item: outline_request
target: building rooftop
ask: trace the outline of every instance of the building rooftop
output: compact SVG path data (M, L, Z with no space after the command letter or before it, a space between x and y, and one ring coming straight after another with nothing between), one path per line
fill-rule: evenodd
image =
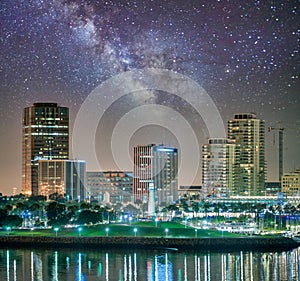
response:
M234 115L234 119L256 119L256 114L254 113L235 113Z
M39 103L34 103L33 106L36 107L58 107L58 104L56 103L51 103L41 102L37 102Z

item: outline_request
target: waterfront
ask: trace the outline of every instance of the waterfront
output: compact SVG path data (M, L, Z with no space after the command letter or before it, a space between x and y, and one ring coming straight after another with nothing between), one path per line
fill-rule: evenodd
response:
M178 250L208 251L212 251L216 252L221 251L247 251L251 250L262 251L283 251L292 249L298 247L300 244L293 239L279 236L249 236L213 238L206 237L192 238L153 237L135 237L122 236L116 237L98 237L96 236L92 237L74 236L69 237L63 236L42 236L38 237L30 236L4 235L6 236L0 236L0 244L5 245L8 247L37 247L52 248L56 249L62 247L73 249L120 249L129 249L133 250L140 249L153 249L170 248Z
M51 280L55 281L66 280L78 281L91 280L118 280L137 281L141 280L154 281L176 281L191 280L220 281L239 280L250 281L263 280L298 281L300 277L300 262L299 258L300 247L290 251L278 252L261 252L249 251L227 252L185 252L169 250L119 250L115 249L94 251L84 250L56 249L0 249L0 274L1 280L11 281L20 280Z

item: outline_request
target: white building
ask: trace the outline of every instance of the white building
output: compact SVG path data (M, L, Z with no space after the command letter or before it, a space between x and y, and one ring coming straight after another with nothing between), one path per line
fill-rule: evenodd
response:
M239 151L239 170L237 174L240 182L238 188L235 190L234 195L247 196L260 196L265 195L265 131L264 120L257 119L255 113L238 113L234 114L234 118L228 121L228 139L234 141Z
M237 168L239 159L238 154L235 143L226 139L209 139L209 143L202 146L202 182L203 194L206 198L207 196L218 197L227 197L234 193L237 187L238 183L236 176Z

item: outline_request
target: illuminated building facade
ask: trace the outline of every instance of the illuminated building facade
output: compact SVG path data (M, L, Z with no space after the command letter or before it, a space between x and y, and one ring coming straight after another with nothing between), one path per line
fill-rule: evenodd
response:
M38 194L48 197L52 194L56 193L66 196L67 200L76 200L81 201L86 199L86 162L81 160L40 160L38 163Z
M291 196L300 196L300 169L297 169L296 171L289 173L284 174L281 179L281 188L284 195Z
M279 182L267 182L265 183L266 189L266 196L277 196L280 192L281 194L281 183Z
M251 113L239 113L234 115L233 119L228 121L228 139L234 141L239 152L239 170L238 174L240 183L239 184L232 195L249 196L258 196L265 195L265 125L263 120L257 119L255 114Z
M69 158L69 109L65 107L61 107L54 103L35 103L33 106L25 108L23 114L22 145L22 193L26 195L38 195L38 161L42 159L46 160L67 159Z
M209 143L202 146L202 180L203 194L206 198L208 196L215 197L227 197L235 193L239 185L239 181L237 176L239 168L239 153L234 142L227 139L209 139Z
M103 201L107 203L127 203L132 201L132 172L114 171L87 171L87 188L88 196L89 200Z
M188 196L188 197L201 198L203 197L203 193L202 186L191 185L187 186L181 186L183 185L179 186L178 193L179 198L183 197Z
M146 146L140 146L134 147L134 167L133 190L134 201L139 200L146 203L149 198L149 185L154 184L154 191L156 204L161 205L169 205L178 199L178 153L177 149L160 145L151 144Z

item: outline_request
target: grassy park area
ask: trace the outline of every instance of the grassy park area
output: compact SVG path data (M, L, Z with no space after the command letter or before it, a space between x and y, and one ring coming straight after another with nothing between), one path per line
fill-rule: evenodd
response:
M236 237L241 235L209 229L206 230L202 229L196 229L179 223L171 222L134 222L130 224L104 224L93 226L81 226L74 228L54 227L50 229L2 229L1 235L13 235L36 236L80 236L84 237L103 236L115 237L119 236L156 237L185 238L221 237Z
M0 232L0 245L23 247L23 246L36 247L61 247L102 249L106 247L111 248L149 249L162 248L181 250L229 250L244 249L248 250L275 249L291 249L298 246L296 241L277 235L246 235L238 234L212 229L197 229L184 224L173 222L154 222L133 222L126 224L113 223L90 226L64 227L55 227L47 229L11 229L3 228Z

